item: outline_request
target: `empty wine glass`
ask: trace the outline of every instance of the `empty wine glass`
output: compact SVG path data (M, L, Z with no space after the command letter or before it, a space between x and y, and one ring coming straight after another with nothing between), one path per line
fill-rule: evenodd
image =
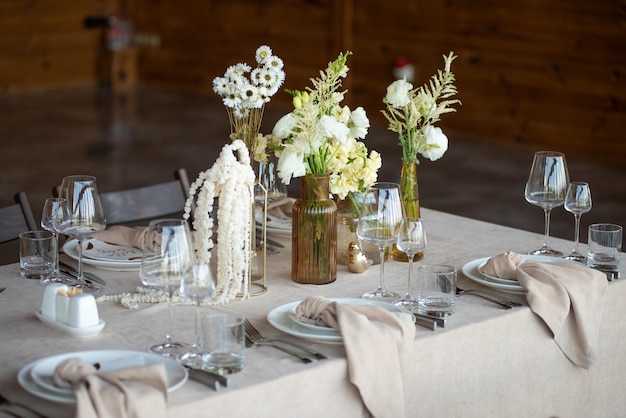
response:
M44 204L40 223L43 229L50 231L53 235L55 240L57 240L57 250L58 248L58 242L59 228L62 224L64 219L67 219L69 216L67 203L65 198L47 198ZM77 282L72 278L61 273L59 269L59 263L58 256L54 267L54 271L52 275L41 280L41 284L60 283L69 285L73 285Z
M584 263L586 261L586 257L579 252L579 241L580 219L583 213L587 213L591 210L592 206L591 194L589 186L586 182L573 182L569 184L564 203L564 208L575 216L575 225L574 248L572 252L564 258L571 260Z
M201 369L203 364L202 351L200 341L200 305L202 301L212 296L215 289L215 280L207 264L193 265L193 273L184 277L180 283L180 294L184 297L192 300L196 306L195 310L194 327L195 340L190 350L178 356L178 360L182 363L195 369Z
M421 219L410 217L408 218L403 218L400 224L396 244L396 248L406 254L408 259L408 270L407 291L404 297L394 302L394 305L400 306L410 311L417 310L419 304L413 295L411 285L413 258L418 252L422 252L426 249L427 241L426 232Z
M569 181L569 177L564 154L558 152L544 151L535 153L533 162L529 177L525 189L525 197L528 202L544 209L545 221L544 243L540 249L528 252L529 254L534 255L562 256L561 252L551 248L549 242L550 215L552 208L563 205Z
M190 230L186 221L174 219L157 219L150 222L145 236L143 253L140 268L140 277L144 285L166 291L169 295L168 304L168 329L165 342L149 346L148 351L168 357L175 358L187 349L187 344L176 341L171 332L173 324L173 315L172 298L176 289L180 288L182 280L193 275L194 256Z
M60 233L73 237L77 242L78 259L77 278L77 284L74 285L84 290L82 291L97 293L102 289L99 286L86 282L83 273L83 242L84 238L96 232L104 230L106 226L106 222L96 182L96 178L92 176L80 175L66 176L62 182L59 197L66 199L68 210L68 218L63 220L58 229Z
M402 219L402 210L399 190L399 186L394 183L376 183L366 193L361 210L361 215L357 225L357 237L361 240L373 243L378 247L380 256L380 275L378 288L374 291L363 294L362 298L372 300L391 302L400 298L399 294L387 290L385 286L384 267L385 249L396 241L399 225Z

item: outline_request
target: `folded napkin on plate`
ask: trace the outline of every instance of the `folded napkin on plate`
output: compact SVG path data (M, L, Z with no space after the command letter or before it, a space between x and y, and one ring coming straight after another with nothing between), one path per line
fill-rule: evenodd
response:
M492 257L493 262L486 264L483 270L486 274L495 275L499 277L514 277L527 292L527 300L532 311L542 318L553 334L556 342L567 357L574 363L586 369L590 367L597 356L599 332L608 283L604 274L598 271L573 262L542 262L526 261L520 264L512 263L510 253L504 253ZM492 267L497 265L499 268L497 272ZM508 270L501 267L508 266Z
M376 306L368 305L348 305L335 302L319 296L305 298L296 308L296 315L301 318L308 318L321 325L325 324L341 332L347 356L349 379L358 389L365 405L374 417L393 417L397 418L405 416L403 376L403 372L415 334L415 327L409 315L399 315Z
M131 227L119 225L114 225L94 235L94 238L110 244L134 247L145 250L146 244L145 238L148 231L148 227ZM156 249L160 244L160 240L156 240L156 234L148 242L148 249Z
M57 367L54 374L54 379L56 386L71 388L76 398L76 417L97 418L115 418L136 417L157 418L166 416L167 384L165 369L163 363L156 363L151 365L118 370L104 373L98 373L96 367L78 358L70 358L60 363Z

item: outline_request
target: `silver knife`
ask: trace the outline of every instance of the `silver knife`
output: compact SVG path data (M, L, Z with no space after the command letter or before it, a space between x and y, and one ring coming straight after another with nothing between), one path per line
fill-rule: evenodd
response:
M439 327L444 328L445 328L446 324L446 319L444 318L435 317L423 314L415 313L414 314L416 318L423 318L427 320L434 321Z
M208 371L196 369L190 368L192 367L185 366L189 374L190 379L198 382L208 386L219 392L221 387L228 388L228 377L221 375Z
M74 267L60 260L59 265L66 268L60 271L73 277L78 277L78 273ZM85 278L94 282L104 285L106 285L106 282L95 274L87 272L83 272Z
M415 324L429 329L433 331L437 330L437 322L432 318L425 317L421 315L417 314L415 314Z

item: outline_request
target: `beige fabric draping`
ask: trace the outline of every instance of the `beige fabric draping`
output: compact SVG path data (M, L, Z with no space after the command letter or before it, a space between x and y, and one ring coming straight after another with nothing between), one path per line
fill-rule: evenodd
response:
M626 386L626 328L621 325L622 318L626 318L626 279L609 283L599 335L597 359L588 370L576 366L565 357L545 324L527 305L507 311L487 301L468 295L457 298L456 312L448 319L447 327L434 332L417 326L404 377L406 416L429 417L448 416L481 417L593 416L616 417L623 415L624 397L621 388ZM193 380L168 395L167 413L169 417L240 416L271 417L360 417L369 416L357 389L348 379L346 355L343 345L314 343L286 335L270 326L266 318L271 309L315 295L330 297L358 297L378 284L378 265L373 266L363 274L350 274L345 266L339 266L337 282L322 286L297 284L290 279L290 254L287 246L279 255L268 257L268 292L264 295L218 307L204 307L200 309L241 313L249 318L265 336L293 339L324 353L329 359L307 365L270 347L246 349L246 369L230 378L230 387L217 393ZM53 403L33 396L19 386L16 376L22 366L45 356L90 349L123 349L145 351L147 346L163 339L167 320L167 304L142 305L138 310L128 310L114 303L99 304L99 314L106 324L100 335L89 338L73 338L48 327L37 319L34 312L40 305L44 288L35 281L20 278L18 264L0 266L0 286L8 287L0 296L0 395L17 406L30 409L53 418L72 416L74 406ZM429 232L429 245L422 263L447 263L459 268L459 286L465 288L482 287L461 274L461 267L469 261L508 251L523 253L543 242L541 235L424 209L422 215ZM133 292L140 283L138 272L107 271L87 266L88 270L107 280L105 293ZM174 306L175 338L192 342L194 306ZM391 261L385 264L388 287L400 293L405 291L407 264ZM553 247L567 251L572 242L552 238ZM524 295L509 295L524 303ZM284 243L289 246L289 238L277 237ZM625 273L626 255L620 269ZM399 399L386 399L391 404Z

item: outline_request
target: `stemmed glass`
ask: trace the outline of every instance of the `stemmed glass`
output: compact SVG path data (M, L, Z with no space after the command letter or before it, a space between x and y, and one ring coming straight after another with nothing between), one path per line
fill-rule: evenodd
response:
M193 274L194 256L190 230L186 221L174 219L158 219L150 222L145 237L144 248L140 268L140 277L144 285L167 291L169 295L168 306L168 329L165 342L149 346L148 351L168 357L175 358L187 349L187 344L175 341L171 331L173 323L173 315L172 298L174 293L181 285L182 280Z
M195 340L190 350L178 356L178 360L182 363L190 367L197 369L202 368L203 363L201 346L200 341L200 305L202 301L212 296L215 289L215 279L211 273L209 265L205 264L193 265L193 273L185 276L180 283L180 292L181 296L192 300L196 306L195 311L194 327L195 333Z
M373 243L378 247L380 256L380 276L378 288L374 291L363 294L362 298L372 300L391 302L399 299L400 295L387 290L385 286L384 269L385 249L396 241L399 225L402 219L402 210L398 183L375 183L367 192L364 199L359 220L357 224L357 237L361 240Z
M69 217L67 202L65 198L47 198L44 204L40 223L42 228L51 232L57 242L57 249L59 248L58 243L59 229L65 219ZM60 273L58 254L54 268L54 272L51 276L40 280L41 284L60 283L70 285L77 283L74 279Z
M97 293L102 289L99 286L86 282L83 273L83 241L86 236L104 230L106 226L106 222L96 182L96 178L92 176L80 175L66 176L62 182L59 197L66 199L68 210L68 217L61 222L58 231L63 234L73 237L77 242L78 257L77 282L74 286L82 288L83 291Z
M528 252L529 254L534 255L562 256L561 252L550 247L549 240L550 216L551 210L555 207L563 205L569 181L569 177L564 154L558 152L544 151L535 153L533 162L529 177L525 189L525 197L528 202L532 204L543 208L545 216L545 224L544 243L540 249Z
M403 218L400 224L396 244L396 248L406 254L408 258L408 271L407 292L403 298L394 302L393 304L404 308L410 311L415 311L418 307L418 302L413 295L411 285L412 271L412 267L414 255L425 250L427 243L427 238L425 229L421 218L407 217L409 218Z
M579 241L580 219L583 213L587 213L591 210L592 206L591 194L589 186L586 182L573 182L569 184L564 203L564 208L575 216L575 229L574 248L572 252L564 258L579 262L585 262L586 258L584 255L579 252Z

